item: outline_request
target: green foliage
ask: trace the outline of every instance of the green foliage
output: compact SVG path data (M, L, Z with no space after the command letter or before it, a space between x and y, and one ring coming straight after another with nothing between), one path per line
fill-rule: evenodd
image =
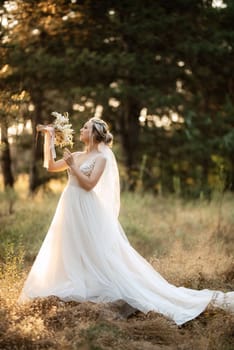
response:
M5 242L10 242L14 245L19 245L24 241L25 256L25 260L33 260L40 246L47 229L57 201L57 196L51 194L43 196L43 206L40 199L21 199L17 201L17 206L13 214L0 217L1 224L0 231L1 238L0 251L0 260L5 254Z
M203 192L209 196L215 184L209 180L215 176L213 157L220 157L227 166L226 187L233 189L234 178L233 159L234 138L233 129L234 103L232 73L234 69L233 47L234 35L232 19L234 9L232 1L226 1L227 8L212 8L212 1L145 1L136 0L113 2L108 1L96 2L85 1L81 2L47 1L42 0L37 2L27 1L15 1L18 7L10 14L3 8L11 23L16 18L18 23L4 29L1 35L7 35L8 40L3 43L0 56L1 66L6 68L1 72L2 84L2 94L7 92L11 95L25 90L27 97L18 112L23 120L30 116L35 130L35 124L50 121L49 115L52 110L69 111L74 126L79 128L84 119L94 115L97 104L103 105L103 116L111 125L113 131L122 147L123 154L122 159L128 171L128 188L135 190L143 189L166 193L177 191L180 183L180 196L199 197ZM139 118L142 108L147 108L147 115L144 121L139 124ZM71 109L76 103L83 107L83 112L76 112ZM47 179L35 175L36 181L35 188ZM29 103L34 103L35 110L30 112L26 110ZM33 164L41 157L39 150L32 160ZM118 100L118 106L110 105L110 99ZM166 117L170 125L158 123ZM172 113L177 114L180 120L172 119ZM142 160L146 153L147 158L142 168Z

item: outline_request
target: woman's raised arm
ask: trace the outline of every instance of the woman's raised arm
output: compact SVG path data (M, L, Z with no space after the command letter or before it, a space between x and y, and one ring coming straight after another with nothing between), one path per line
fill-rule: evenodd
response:
M45 135L45 139L44 141L47 146L48 144L48 147L44 147L44 159L47 159L46 163L47 163L46 167L49 172L59 172L68 169L68 166L64 159L61 159L57 161L54 160L54 156L53 156L51 147L50 146L52 141L52 137L50 131L45 129L43 131Z

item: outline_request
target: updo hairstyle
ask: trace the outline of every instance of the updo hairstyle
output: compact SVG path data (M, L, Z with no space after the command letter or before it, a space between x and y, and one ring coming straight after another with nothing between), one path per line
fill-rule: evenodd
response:
M109 132L109 128L106 122L100 119L96 118L91 118L90 120L92 124L92 133L94 140L94 141L98 143L103 142L108 145L111 146L113 141L113 135Z

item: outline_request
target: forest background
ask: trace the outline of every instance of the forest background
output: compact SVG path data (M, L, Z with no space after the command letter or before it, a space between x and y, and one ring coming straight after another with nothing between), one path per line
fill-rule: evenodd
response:
M34 193L52 177L42 169L42 136L35 145L35 128L38 123L52 122L51 111L69 112L71 122L76 131L74 150L81 147L78 136L82 123L92 116L102 117L108 122L115 137L114 149L120 165L122 189L134 191L150 191L156 194L174 193L191 198L210 197L214 189L220 186L233 192L234 168L234 54L233 50L234 36L233 22L234 14L234 1L189 0L159 1L122 0L80 1L51 0L47 1L0 1L0 116L1 138L1 166L4 188L12 187L21 174L28 174L28 191Z
M234 51L234 0L102 0L98 1L84 0L16 0L0 1L0 349L119 350L190 350L194 349L213 350L232 350L234 341L234 316L227 312L211 308L194 320L178 328L169 320L154 312L132 314L117 305L65 302L53 297L38 299L27 305L18 305L17 300L25 279L46 234L66 179L66 173L50 174L43 167L43 137L39 135L36 143L36 125L52 122L51 112L68 112L74 130L74 151L83 147L79 141L79 129L88 118L95 116L107 121L114 136L113 148L119 164L122 194L120 221L132 245L172 284L195 289L234 291L233 233L234 221ZM57 149L58 158L62 155L62 149Z

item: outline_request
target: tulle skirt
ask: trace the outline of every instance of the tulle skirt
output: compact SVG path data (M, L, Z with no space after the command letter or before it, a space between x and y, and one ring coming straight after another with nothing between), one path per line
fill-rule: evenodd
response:
M88 192L76 185L69 183L63 191L50 227L25 283L19 301L24 302L39 297L56 296L66 301L75 301L110 302L122 299L135 308L145 313L152 311L160 313L173 320L180 325L196 317L205 309L217 292L206 290L194 290L182 287L177 287L170 284L140 255L133 248L128 241L118 220L104 208L99 198L94 191ZM218 292L222 296L223 292Z

